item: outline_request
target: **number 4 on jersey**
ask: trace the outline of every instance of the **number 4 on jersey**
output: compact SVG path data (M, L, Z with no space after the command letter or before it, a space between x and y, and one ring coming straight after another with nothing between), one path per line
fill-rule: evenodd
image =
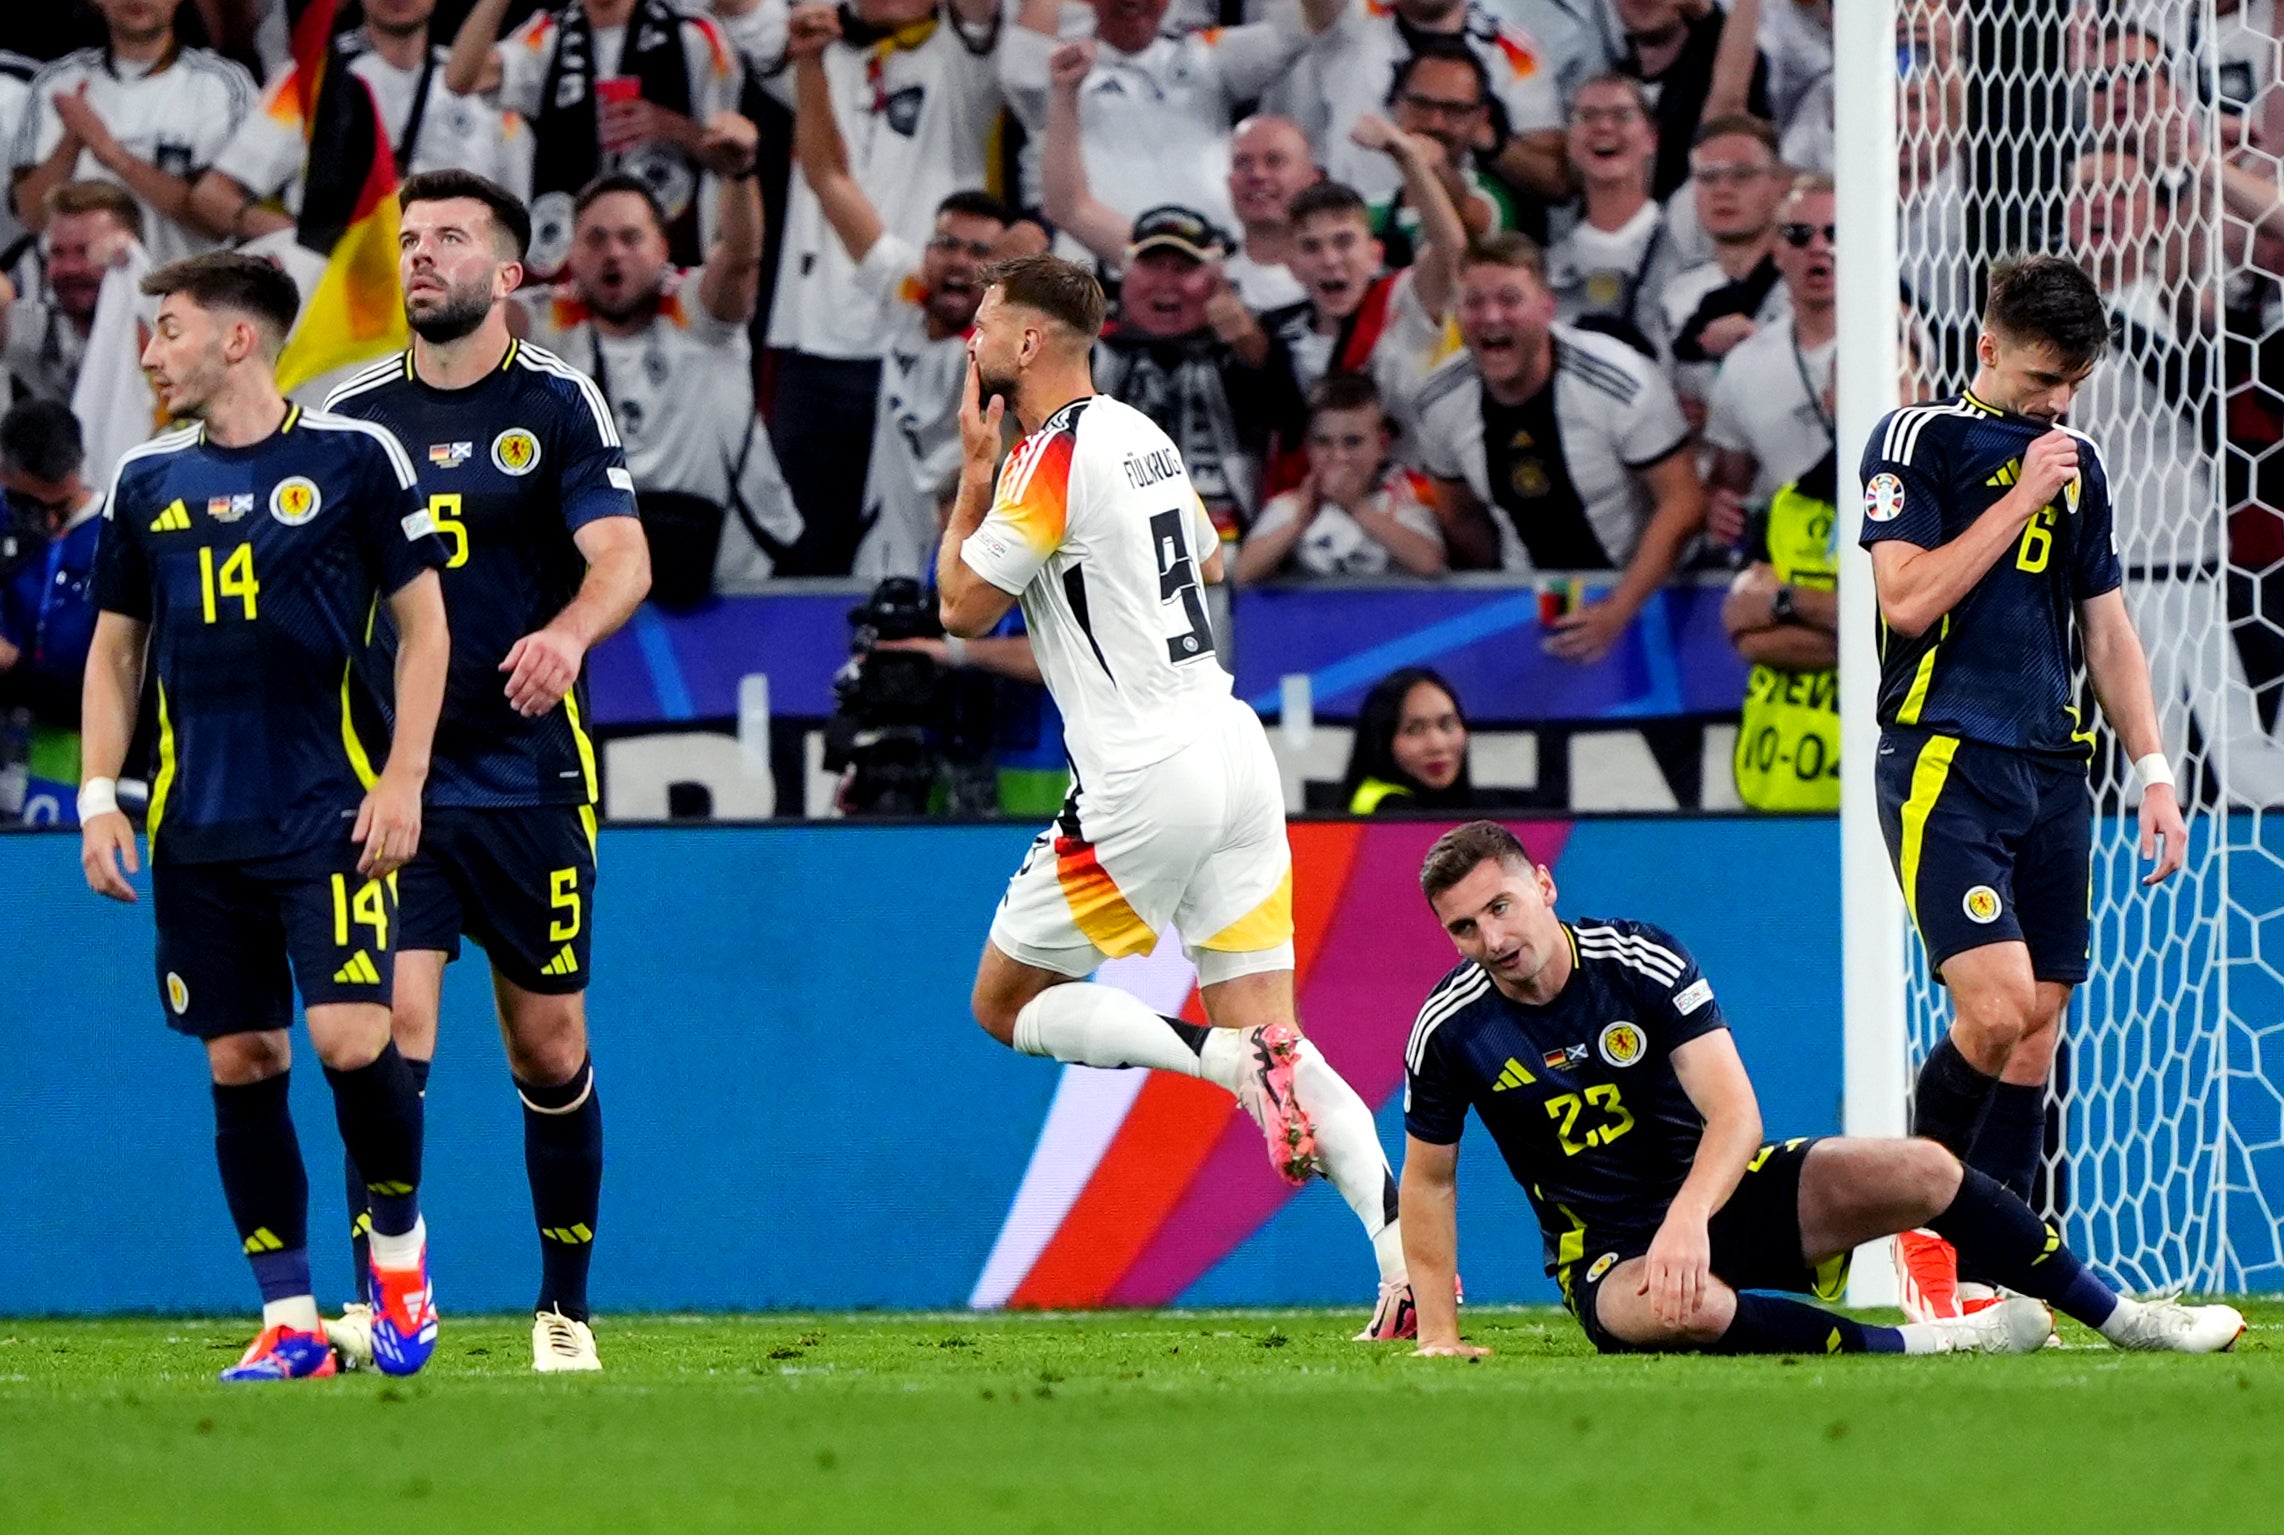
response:
M1193 560L1187 550L1182 511L1175 509L1153 515L1150 526L1156 551L1162 605L1181 600L1188 628L1166 639L1170 661L1179 664L1213 652L1211 630Z

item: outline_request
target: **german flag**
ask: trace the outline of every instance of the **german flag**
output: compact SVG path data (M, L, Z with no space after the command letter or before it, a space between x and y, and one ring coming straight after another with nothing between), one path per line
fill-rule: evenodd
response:
M280 389L291 390L315 377L404 348L408 340L397 276L397 167L372 94L332 43L340 0L288 0L295 78L306 144L304 193L296 237L304 247L327 258L327 266L279 362Z

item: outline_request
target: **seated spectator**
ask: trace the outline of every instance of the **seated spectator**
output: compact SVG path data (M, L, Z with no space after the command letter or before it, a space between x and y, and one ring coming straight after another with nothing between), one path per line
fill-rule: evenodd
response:
M1284 374L1269 367L1271 343L1220 274L1218 263L1228 252L1227 238L1194 210L1171 207L1148 210L1135 221L1116 313L1097 344L1093 370L1098 390L1146 414L1175 441L1206 510L1226 543L1235 542L1260 505L1263 457L1273 435L1296 430L1306 407Z
M1757 44L1760 0L1731 0L1730 9L1697 0L1607 0L1624 30L1628 53L1617 69L1641 82L1656 118L1659 149L1651 194L1663 201L1691 175L1691 153L1704 124L1742 114L1766 122L1772 115L1767 94L1767 71Z
M1469 729L1453 689L1437 672L1424 667L1406 667L1380 679L1365 696L1356 719L1350 759L1341 784L1341 800L1350 815L1371 815L1395 811L1472 809L1483 803L1472 785L1468 761Z
M1704 439L1713 456L1709 532L1718 542L1734 544L1742 536L1746 509L1766 506L1778 487L1793 482L1825 455L1836 441L1833 396L1837 330L1833 187L1827 177L1800 177L1779 211L1779 241L1773 253L1790 297L1790 311L1732 349L1712 387Z
M831 102L822 54L829 40L820 29L804 29L793 42L796 95L795 150L801 173L854 267L859 289L881 313L886 346L862 511L824 559L870 581L889 576L922 577L932 566L940 531L936 490L958 468L961 449L957 417L968 362L965 336L982 297L977 275L999 250L1015 215L982 191L954 192L937 207L934 231L922 248L892 233L854 176Z
M1661 299L1675 387L1694 423L1699 421L1720 361L1741 341L1783 314L1789 301L1773 258L1776 210L1790 183L1776 157L1774 135L1765 123L1747 116L1708 121L1690 158L1698 223L1714 247L1712 259L1679 271L1667 283Z
M21 562L0 586L0 704L30 709L37 727L76 733L80 718L81 679L97 616L90 591L105 495L85 483L80 428L68 407L51 399L19 403L0 419L0 491L4 491L10 521L46 545L18 555Z
M109 181L71 182L53 189L47 197L45 227L40 243L45 269L45 292L17 296L5 278L0 276L0 359L20 396L68 403L77 382L105 273L124 248L141 236L142 206L123 188Z
M669 605L687 605L708 590L726 513L746 488L750 471L775 474L753 410L748 325L756 303L762 236L761 198L752 178L733 176L723 182L718 238L702 270L677 269L668 258L665 215L646 185L628 175L598 179L578 199L568 282L525 296L530 338L593 378L614 412L652 546L655 596ZM724 112L706 126L710 150L754 154L755 128L744 118Z
M1721 612L1732 645L1751 663L1732 768L1740 797L1751 809L1834 813L1840 806L1840 720L1837 701L1838 623L1837 569L1832 537L1836 508L1836 448L1830 447L1803 474L1778 486L1747 547L1748 564L1736 577Z
M1490 78L1481 60L1461 39L1430 36L1399 66L1388 96L1389 120L1400 130L1430 146L1436 176L1470 237L1518 226L1518 211L1512 194L1498 178L1483 173L1476 167L1476 146L1486 141L1490 127ZM1372 208L1372 230L1382 242L1389 266L1411 266L1423 216L1404 185ZM1358 119L1359 130L1370 119Z
M1519 571L1621 571L1615 589L1558 620L1545 648L1568 661L1591 662L1605 655L1673 570L1704 519L1704 498L1686 426L1670 386L1649 360L1610 337L1555 324L1539 251L1526 237L1509 232L1471 246L1461 277L1459 325L1467 350L1431 375L1417 401L1421 466L1438 480L1438 509L1455 563Z
M1560 320L1575 325L1588 319L1651 356L1660 355L1664 326L1661 296L1676 263L1662 208L1649 194L1656 141L1639 83L1622 75L1602 75L1581 85L1572 107L1566 150L1572 173L1583 191L1577 224L1547 250L1548 275Z
M574 0L536 13L503 42L498 35L510 0L475 0L451 46L442 82L451 95L495 94L499 108L518 115L532 127L530 271L538 280L551 280L564 265L573 236L576 196L601 174L625 174L645 184L664 215L669 257L679 266L695 265L713 245L711 179L735 170L739 162L709 131L719 115L737 108L743 72L720 30L709 19L683 14L665 0Z
M429 27L437 0L364 0L362 26L335 39L332 59L368 85L400 176L447 167L470 170L514 188L527 178L529 146L518 137L526 163L509 167L501 116L475 97L454 95L442 79L447 48L431 42ZM300 71L290 65L266 88L259 109L249 114L191 191L190 216L216 238L243 241L293 227L300 210L306 157L338 151L342 146L307 142Z
M1392 459L1394 437L1379 391L1368 374L1336 373L1322 378L1310 393L1305 477L1299 486L1272 498L1245 537L1234 568L1235 579L1244 584L1283 575L1320 578L1380 576L1393 569L1421 576L1438 576L1446 568L1442 532L1433 509L1433 487L1423 476Z
M1466 244L1456 213L1434 175L1433 152L1427 142L1399 132L1380 118L1364 118L1354 131L1379 139L1402 162L1429 217L1426 246L1411 269L1386 272L1380 242L1371 232L1370 211L1353 188L1327 180L1307 189L1294 200L1295 268L1309 296L1304 303L1264 316L1263 325L1278 339L1297 394L1303 394L1330 372L1357 372L1372 376L1391 415L1406 425L1414 394L1444 353L1446 321L1455 291L1459 254Z
M207 50L181 47L171 23L178 0L89 0L103 14L108 36L104 47L79 49L38 72L12 151L16 216L33 231L45 230L48 193L69 181L112 180L131 191L143 209L143 242L158 264L210 248L214 243L190 216L190 187L228 142L255 102L255 85L243 68Z
M827 37L820 59L852 177L893 234L917 249L933 238L935 212L952 193L986 185L1001 103L994 53L1002 46L998 7L990 0L854 0L847 8L813 2L796 7L790 23L793 33ZM767 340L775 369L769 408L769 434L808 529L787 567L790 574L844 574L853 544L847 533L861 513L883 363L882 309L860 288L854 265L804 177L788 186ZM771 94L792 106L794 74L779 70L762 81Z
M1262 21L1175 36L1160 34L1168 0L1097 0L1093 64L1077 88L1080 144L1088 179L1108 206L1131 219L1147 208L1170 205L1192 208L1220 228L1234 227L1237 215L1228 198L1230 124L1239 105L1256 99L1299 61L1314 35L1331 25L1344 0L1299 0ZM1053 58L1057 50L1060 0L1025 0L999 52L1000 81L1010 110L1034 139L1044 134L1053 91Z
M1569 195L1562 161L1561 110L1554 74L1533 38L1503 21L1479 0L1395 0L1390 6L1349 3L1310 52L1302 86L1305 97L1321 106L1323 120L1305 122L1317 139L1328 176L1356 188L1368 202L1384 202L1396 194L1400 176L1378 154L1353 142L1350 133L1359 119L1384 112L1399 65L1429 37L1461 38L1487 70L1493 102L1488 135L1477 149L1478 163L1531 197L1551 202Z

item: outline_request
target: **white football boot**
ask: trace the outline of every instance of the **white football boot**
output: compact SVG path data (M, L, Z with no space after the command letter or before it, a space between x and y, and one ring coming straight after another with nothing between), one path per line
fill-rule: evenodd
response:
M598 1371L602 1369L589 1323L570 1319L554 1309L536 1312L532 1333L534 1371L542 1373Z

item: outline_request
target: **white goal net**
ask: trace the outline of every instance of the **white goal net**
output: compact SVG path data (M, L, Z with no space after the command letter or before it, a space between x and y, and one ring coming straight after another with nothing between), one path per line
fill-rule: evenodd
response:
M2276 207L2284 124L2275 0L2157 0L1988 6L1961 0L1896 0L1895 153L1887 160L1842 132L1839 176L1883 179L1894 193L1896 273L1910 311L1904 389L1941 397L1968 381L1984 269L2006 252L2062 251L2092 271L2114 310L2114 346L2068 418L2098 444L2109 471L2128 600L2148 651L2167 741L2193 823L2187 867L2162 889L2141 889L2131 776L2106 728L2096 730L2092 970L2066 1025L2040 1194L2078 1249L2134 1290L2284 1288L2284 738L2276 716L2284 673L2284 327L2284 208ZM1906 1026L1910 1061L1921 1060L1949 1021L1916 939L1908 940Z

